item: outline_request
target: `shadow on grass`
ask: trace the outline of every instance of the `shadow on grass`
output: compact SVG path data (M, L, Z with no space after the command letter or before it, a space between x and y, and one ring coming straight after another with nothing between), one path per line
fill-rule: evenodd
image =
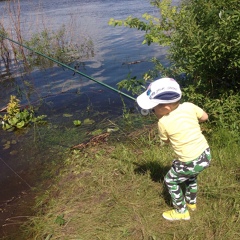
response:
M165 184L164 183L164 177L170 169L170 166L163 166L157 162L151 161L143 164L141 164L134 162L134 165L137 167L133 170L135 174L144 175L148 173L149 171L152 181L162 183L163 185L163 190L161 194L160 192L160 196L163 197L166 203L166 204L171 205L171 198L167 188Z

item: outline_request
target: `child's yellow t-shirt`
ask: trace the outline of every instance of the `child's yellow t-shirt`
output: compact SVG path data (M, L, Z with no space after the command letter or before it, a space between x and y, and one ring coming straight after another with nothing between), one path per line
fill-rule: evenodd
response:
M203 111L200 107L188 102L184 102L186 103L181 104L174 110L168 114L159 119L158 124L160 134L160 138L165 141L169 139L172 146L180 161L185 162L191 161L197 158L209 147L207 141L202 133L199 123L198 119L202 118Z

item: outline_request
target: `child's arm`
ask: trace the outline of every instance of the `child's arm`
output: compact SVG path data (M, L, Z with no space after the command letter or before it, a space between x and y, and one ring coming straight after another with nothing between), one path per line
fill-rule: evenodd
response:
M208 120L208 115L204 110L203 113L202 117L198 119L200 121L198 122L203 122L207 120Z

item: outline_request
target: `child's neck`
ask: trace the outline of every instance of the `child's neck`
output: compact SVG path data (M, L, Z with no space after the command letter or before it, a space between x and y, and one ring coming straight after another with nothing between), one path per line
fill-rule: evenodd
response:
M170 112L169 113L173 111L178 108L179 104L178 102L178 104L170 105Z

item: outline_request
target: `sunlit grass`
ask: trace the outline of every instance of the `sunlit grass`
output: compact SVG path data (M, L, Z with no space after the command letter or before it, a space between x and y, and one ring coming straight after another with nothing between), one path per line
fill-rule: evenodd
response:
M239 160L240 152L238 145L233 143L229 147L221 137L221 132L215 132L209 139L213 156L212 165L199 175L198 207L196 212L191 212L191 221L169 222L162 218L162 212L171 208L171 203L169 195L164 187L163 178L169 168L174 157L172 150L168 145L162 145L158 139L156 126L152 125L131 133L123 132L122 137L117 134L112 135L107 143L86 149L82 152L72 151L65 163L65 168L57 178L49 191L45 195L38 198L36 202L39 212L38 216L32 217L28 223L24 228L30 238L35 239L127 239L131 240L148 239L231 239L239 239L240 235L239 229L240 213L240 188L239 184L240 172Z

